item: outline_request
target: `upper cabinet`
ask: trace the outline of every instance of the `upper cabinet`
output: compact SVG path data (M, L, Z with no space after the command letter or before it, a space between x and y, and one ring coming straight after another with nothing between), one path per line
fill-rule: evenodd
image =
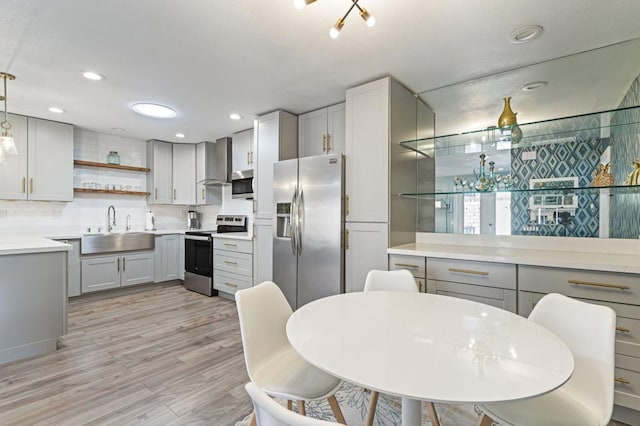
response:
M173 163L172 144L167 142L152 140L147 142L147 164L151 170L148 176L147 188L150 193L148 200L148 204L172 204L173 200L173 192L172 177Z
M196 163L196 146L192 144L173 144L173 204L192 205L196 204L196 168L194 167Z
M251 169L254 167L254 154L253 149L254 129L250 129L233 134L232 153L232 171L241 171Z
M339 104L313 111L300 115L298 120L299 156L301 157L325 154L331 154L344 152L345 144L345 103Z
M297 134L297 127L298 121L296 115L283 111L276 111L257 118L254 123L255 133L255 146L256 160L254 178L256 210L256 219L271 219L273 215L273 164L278 161L296 158L298 153Z
M0 167L0 198L18 200L73 201L73 125L28 117L11 115L9 120L12 124L12 133L15 140L19 155L15 157L6 157Z

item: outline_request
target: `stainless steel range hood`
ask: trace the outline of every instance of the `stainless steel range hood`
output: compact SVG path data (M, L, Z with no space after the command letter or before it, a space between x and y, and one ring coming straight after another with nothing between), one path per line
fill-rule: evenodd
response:
M200 179L197 183L209 186L227 186L231 184L232 152L231 146L232 140L229 136L223 138L217 139L215 143L203 143L204 146L198 150L198 155L204 155L204 160L198 158L198 162L204 165L205 171L205 175L204 179Z

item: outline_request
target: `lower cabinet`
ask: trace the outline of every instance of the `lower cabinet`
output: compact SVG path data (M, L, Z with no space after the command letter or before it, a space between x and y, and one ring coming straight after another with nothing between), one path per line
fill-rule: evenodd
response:
M356 292L363 291L367 274L371 269L383 270L387 269L388 223L370 223L348 222L345 226L345 292Z
M113 256L106 256L86 257L81 260L82 272L82 293L86 293L103 290L150 282L154 281L154 252L144 252Z
M179 234L170 234L166 235L157 235L155 238L155 277L154 282L161 282L180 279L182 268L182 277L184 274L184 241Z
M426 258L421 256L391 255L389 255L389 261L388 270L398 270L405 269L412 273L420 292L425 294L426 290L426 267Z
M250 240L244 240L214 237L213 244L214 244L213 265L214 270L213 275L213 288L223 293L234 294L239 290L251 287L253 282L253 242Z
M256 220L254 226L254 251L253 255L254 271L253 277L254 285L259 284L264 281L271 281L273 277L273 227L271 219L268 221Z
M80 239L74 239L70 240L56 240L72 246L72 250L67 252L67 297L73 297L81 295L81 272L80 249Z

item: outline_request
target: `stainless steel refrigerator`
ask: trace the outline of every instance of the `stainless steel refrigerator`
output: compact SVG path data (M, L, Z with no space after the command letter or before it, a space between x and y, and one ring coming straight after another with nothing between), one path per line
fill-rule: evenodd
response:
M321 155L278 162L274 164L274 177L273 184L274 194L273 280L282 290L293 309L320 298L344 292L344 258L343 241L344 225L343 202L344 160L343 155Z

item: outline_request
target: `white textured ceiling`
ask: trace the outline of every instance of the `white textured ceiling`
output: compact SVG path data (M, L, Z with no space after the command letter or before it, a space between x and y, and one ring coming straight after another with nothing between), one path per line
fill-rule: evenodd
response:
M113 133L114 126L127 129L121 136L176 141L175 132L187 133L187 142L211 140L251 127L254 116L280 108L300 113L344 100L344 89L386 75L392 75L416 92L423 92L640 37L640 0L532 0L528 1L410 0L359 0L377 19L376 27L368 28L355 12L350 15L339 39L328 38L329 27L347 10L351 0L320 0L301 11L294 8L292 0L0 0L0 70L16 74L17 80L9 83L9 105L12 112L68 122L100 132ZM581 105L586 110L611 108L640 70L636 59L621 63L581 64L592 69L583 79L571 78L572 66L545 67L461 85L425 94L443 123L461 107L471 118L453 122L452 126L485 126L487 120L501 110L501 97L512 96L521 122L533 121L550 114L562 115ZM173 120L155 120L136 115L128 107L136 101L157 102L175 107L180 115ZM544 26L542 38L521 46L510 43L507 37L513 30L530 23ZM524 97L520 85L540 79L550 81L543 95ZM83 80L78 71L91 69L108 76L103 82ZM47 112L53 104L67 110L62 116ZM227 119L231 111L245 116L238 123ZM598 80L598 76L615 71L614 78ZM553 93L570 101L556 104ZM588 88L574 84L592 83Z

